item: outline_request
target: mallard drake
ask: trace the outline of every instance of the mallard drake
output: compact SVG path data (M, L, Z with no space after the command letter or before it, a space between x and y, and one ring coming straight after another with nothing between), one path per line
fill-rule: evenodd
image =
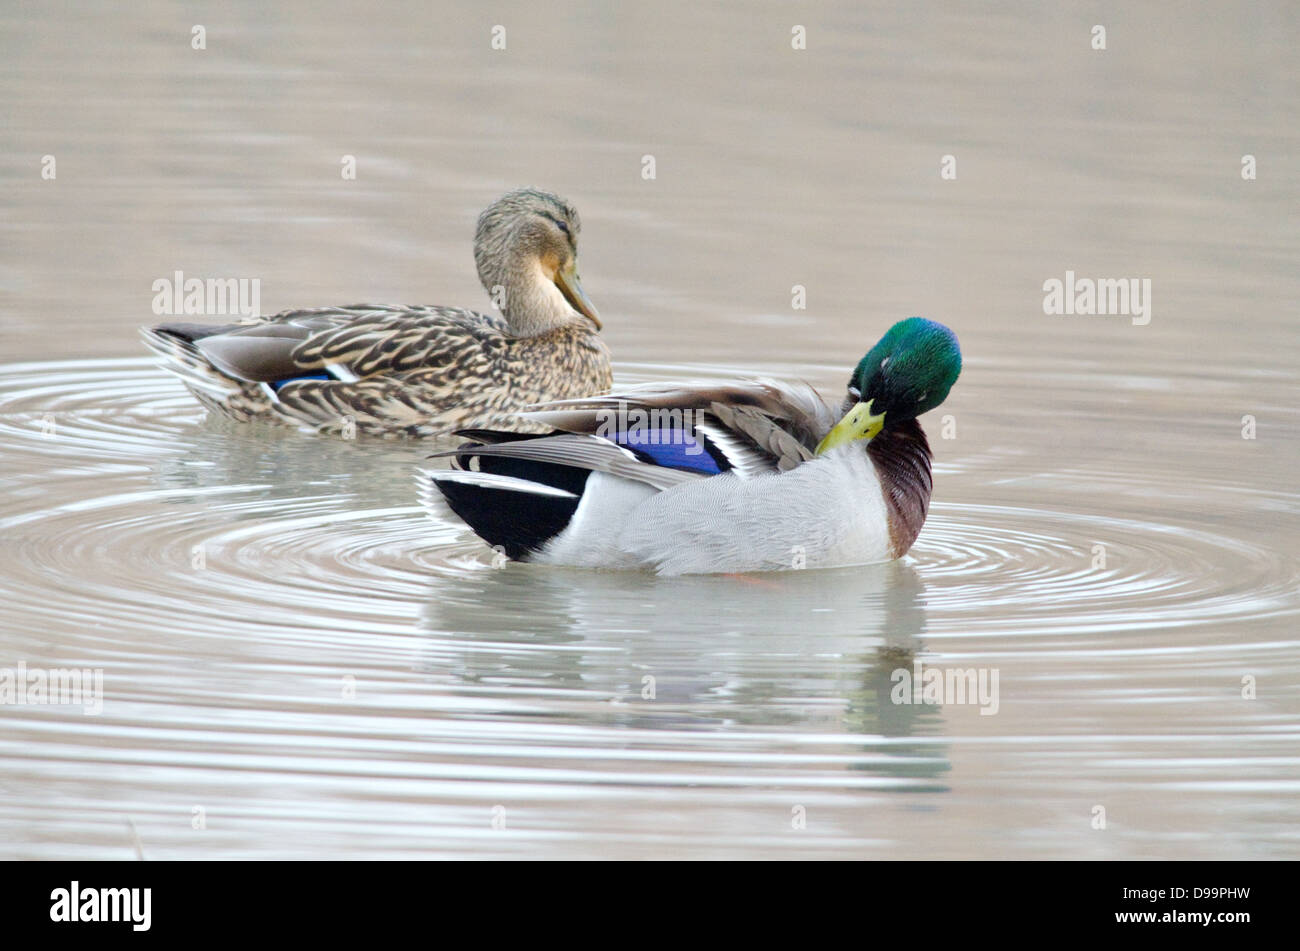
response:
M455 469L423 471L420 482L425 506L441 517L449 510L508 558L555 565L653 570L663 574L731 572L860 564L900 558L912 546L925 520L932 488L929 445L916 417L942 403L960 373L961 357L955 334L939 323L915 317L896 323L854 368L843 403L836 412L809 385L760 380L735 383L647 384L596 397L552 402L527 413L528 420L555 428L545 437L490 430L464 431L472 441L449 453Z
M141 331L146 342L204 405L239 421L257 420L288 423L324 431L434 436L468 426L518 426L517 413L528 404L605 392L613 382L608 350L598 333L602 325L577 276L577 247L581 221L572 205L557 196L530 188L510 192L487 208L478 219L474 249L479 278L500 309L500 317L454 307L361 305L292 311L223 326L171 322Z

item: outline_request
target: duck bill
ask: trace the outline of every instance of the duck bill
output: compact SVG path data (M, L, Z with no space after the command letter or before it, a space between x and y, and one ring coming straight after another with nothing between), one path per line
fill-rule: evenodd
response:
M859 439L869 440L879 433L883 427L885 414L873 415L871 411L872 400L856 403L831 430L816 448L815 455L821 455L833 449Z
M577 273L575 259L567 268L557 271L554 279L555 283L571 306L577 311L592 321L598 331L602 328L602 324L594 306L587 296L580 283Z

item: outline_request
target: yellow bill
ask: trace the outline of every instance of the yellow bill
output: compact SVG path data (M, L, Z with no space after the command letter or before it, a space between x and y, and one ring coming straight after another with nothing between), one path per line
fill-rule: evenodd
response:
M873 415L871 411L872 401L858 402L830 431L817 447L815 452L818 456L830 450L858 439L871 439L882 430L885 414Z
M568 302L579 312L592 321L598 330L602 329L602 325L595 308L587 296L581 285L577 273L576 258L567 267L556 272L554 281Z

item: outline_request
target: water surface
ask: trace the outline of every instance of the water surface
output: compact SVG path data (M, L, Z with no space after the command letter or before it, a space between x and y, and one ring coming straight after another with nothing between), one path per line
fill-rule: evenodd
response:
M903 11L677 8L407 6L360 13L348 7L235 5L207 24L207 50L190 49L190 15L162 3L121 10L7 8L0 16L0 204L0 666L102 668L104 708L0 705L0 856L21 858L386 857L864 857L1293 858L1300 854L1300 572L1295 325L1298 279L1296 12L1282 3L1192 16L1183 8L909 6ZM583 212L583 281L603 314L621 382L762 371L840 392L853 363L892 321L917 312L949 323L962 339L966 369L946 405L925 420L936 454L934 509L913 551L901 563L832 571L684 578L492 565L490 554L459 526L429 519L415 502L412 473L434 446L373 440L347 442L211 420L143 355L134 328L151 320L152 280L173 274L260 278L265 309L370 300L485 305L469 256L474 215L502 190L528 182L564 192ZM1152 280L1152 319L1045 316L1042 283L1066 274ZM917 664L998 673L998 703L895 704L892 676ZM1104 15L1110 48L1091 51L1089 28ZM790 25L803 20L809 49L790 50ZM490 50L494 23L508 26L508 50ZM940 180L942 155L956 155L958 179ZM357 156L357 181L340 178L342 155ZM39 178L44 154L57 156L57 179ZM1240 177L1245 153L1257 157L1258 179ZM793 285L806 287L807 309L791 309Z

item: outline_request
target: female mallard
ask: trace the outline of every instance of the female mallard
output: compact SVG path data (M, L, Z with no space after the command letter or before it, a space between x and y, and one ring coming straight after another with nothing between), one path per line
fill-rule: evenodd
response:
M427 507L442 514L445 504L487 542L517 560L584 567L647 568L666 574L746 571L866 563L899 558L910 548L924 523L932 487L929 446L916 417L942 403L960 373L961 357L955 334L941 324L915 317L896 323L854 369L839 416L808 386L757 380L735 384L643 385L602 397L554 402L526 416L561 430L541 437L480 429L463 433L475 440L450 453L459 468L422 473L421 489Z
M598 333L601 321L580 285L576 264L580 223L576 210L564 200L539 190L519 189L494 202L478 219L474 249L479 278L501 310L500 317L452 307L364 305L291 311L223 327L176 322L142 330L146 342L204 405L238 420L286 422L323 431L432 436L468 426L518 425L515 414L529 404L605 392L613 382L608 350Z

